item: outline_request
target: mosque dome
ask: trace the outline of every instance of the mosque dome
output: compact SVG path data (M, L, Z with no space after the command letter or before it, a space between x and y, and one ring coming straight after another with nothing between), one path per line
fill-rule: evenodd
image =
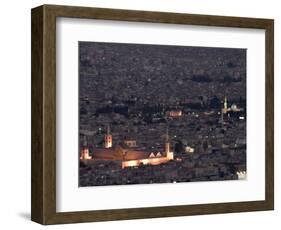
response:
M232 110L234 111L238 109L236 104L232 104L231 109Z

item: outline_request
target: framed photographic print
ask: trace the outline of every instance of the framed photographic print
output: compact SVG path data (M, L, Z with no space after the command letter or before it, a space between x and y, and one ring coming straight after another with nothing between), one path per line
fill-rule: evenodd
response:
M50 5L43 5L32 10L32 211L31 219L42 224L53 224L178 216L249 211L270 210L274 209L274 78L273 74L274 54L273 19L264 19L124 10Z

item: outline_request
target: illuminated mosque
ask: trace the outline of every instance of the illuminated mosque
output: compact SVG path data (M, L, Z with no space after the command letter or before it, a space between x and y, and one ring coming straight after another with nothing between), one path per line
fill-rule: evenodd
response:
M104 148L94 148L92 154L90 155L88 146L84 146L81 151L80 158L81 161L87 164L90 164L96 160L112 160L120 162L122 168L139 166L140 165L158 165L169 161L174 159L174 154L170 148L170 144L168 132L168 128L165 137L164 150L163 152L141 148L137 146L136 140L132 140L128 139L123 141L123 143L113 146L113 139L108 126L106 135L104 137Z
M221 122L223 125L224 119L224 115L225 115L229 116L230 114L228 113L232 112L237 113L242 111L242 109L237 107L237 105L236 104L232 104L231 107L228 107L228 103L226 95L224 98L223 107L221 110ZM240 116L239 119L241 119L241 120L245 118L242 116Z
M237 107L237 106L236 104L232 104L231 107L228 107L228 103L227 98L225 95L224 100L222 111L222 114L226 114L231 111L234 112L239 112L243 109Z

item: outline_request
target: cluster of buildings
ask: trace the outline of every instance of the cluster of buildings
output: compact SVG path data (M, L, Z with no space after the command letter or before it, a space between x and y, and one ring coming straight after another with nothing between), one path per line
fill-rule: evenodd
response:
M108 125L106 136L105 134L104 139L104 148L94 148L92 154L90 155L88 146L83 146L80 156L80 160L86 164L90 164L97 160L109 160L116 161L120 162L122 168L139 166L140 165L156 165L164 163L174 159L174 154L172 150L171 152L168 131L167 131L165 140L164 145L164 149L162 152L158 151L155 152L153 149L142 148L137 146L136 140L131 139L127 139L120 143L113 145L113 139Z
M80 155L80 160L88 165L92 163L97 160L107 160L116 161L120 162L121 168L132 167L142 165L156 165L166 163L171 160L174 160L174 153L172 150L169 136L168 129L165 135L165 139L162 150L156 149L152 147L146 146L137 146L137 140L129 137L124 139L120 142L119 139L113 146L113 136L110 132L110 129L108 125L106 134L104 136L104 140L103 147L95 147L92 149L92 153L90 153L89 148L86 143L82 148ZM221 123L224 124L224 116L229 115L230 112L239 112L243 110L237 107L234 103L230 108L228 105L227 99L225 96L223 107L221 111ZM172 119L181 118L183 115L183 111L178 109L176 110L171 110L166 112L167 116ZM184 149L184 153L194 153L196 148L185 144ZM208 140L205 140L207 144L206 149L211 153L215 151L216 147L211 147L208 136ZM223 139L225 135L218 131L218 133L213 137L217 139ZM195 138L204 140L204 131L197 131L198 134L202 133L202 135ZM201 146L197 146L200 153L206 152L203 147L204 142ZM179 128L178 132L180 138L181 133ZM222 147L226 147L226 145L222 143ZM198 120L198 113L196 117Z
M155 45L88 42L79 42L79 49L79 139L80 153L79 184L85 186L138 183L136 184L173 182L202 181L236 179L245 177L246 163L246 50L242 49ZM87 144L83 143L83 138L87 136ZM168 125L169 135L165 132ZM105 125L110 124L111 131ZM229 95L228 101L225 95Z
M223 125L224 119L224 115L226 115L230 116L230 113L238 113L244 110L240 108L235 104L232 104L231 107L228 107L227 97L225 95L224 100L224 105L221 111L221 122ZM243 120L246 118L243 116L239 116L240 121L241 120Z
M80 152L80 161L84 166L80 168L80 182L80 186L118 184L145 183L182 182L193 181L246 179L246 148L245 121L236 122L231 119L232 114L245 114L243 109L233 104L229 107L226 96L221 110L205 112L204 111L187 113L178 108L167 110L165 113L169 127L169 131L167 128L167 123L153 124L149 126L144 125L135 125L136 132L125 135L115 125L112 133L108 125L103 131L98 131L96 135L92 135L93 139L102 138L101 141L96 141L95 145L84 142ZM141 135L140 140L134 135L135 133L143 135L147 135L146 142ZM143 131L139 129L143 126Z

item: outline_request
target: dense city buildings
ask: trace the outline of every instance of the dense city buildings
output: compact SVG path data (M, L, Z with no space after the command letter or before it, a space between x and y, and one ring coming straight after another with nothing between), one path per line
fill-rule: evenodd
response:
M244 179L246 175L246 49L173 46L85 42L79 42L79 113L80 117L79 128L80 145L79 156L80 161L79 174L79 186L86 186L134 184L205 181Z

